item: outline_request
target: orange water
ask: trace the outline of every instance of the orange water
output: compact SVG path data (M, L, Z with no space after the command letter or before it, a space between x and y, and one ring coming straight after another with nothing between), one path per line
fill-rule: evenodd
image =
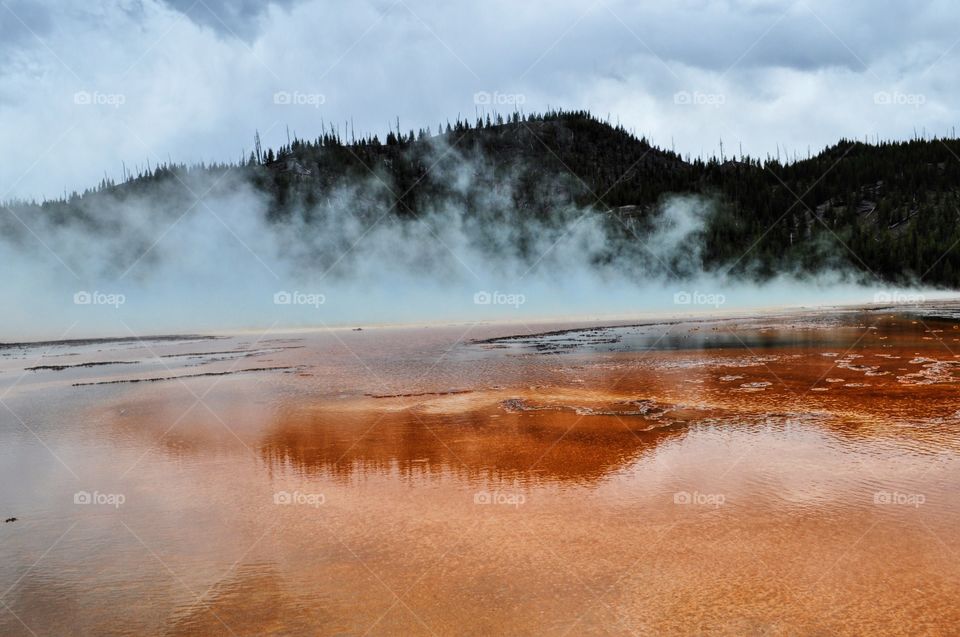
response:
M206 340L56 345L0 350L0 515L19 519L0 525L0 635L314 635L583 634L876 635L956 634L960 625L960 333L949 320L865 312L661 324L488 342L491 337L556 329L544 326L468 326L253 335ZM123 364L24 371L27 367L98 362ZM176 377L151 383L73 384Z

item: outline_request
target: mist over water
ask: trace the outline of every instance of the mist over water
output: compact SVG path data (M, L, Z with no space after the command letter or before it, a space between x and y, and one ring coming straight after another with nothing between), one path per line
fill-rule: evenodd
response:
M857 284L853 275L837 269L814 279L786 275L759 285L702 270L699 245L714 204L703 197L677 196L663 201L649 226L572 204L570 177L542 176L536 184L538 202L546 215L518 204L519 172L506 172L485 158L461 153L434 139L434 173L447 187L444 194L419 202L417 214L390 204L397 189L377 173L335 188L317 204L301 204L289 218L271 220L270 199L235 171L193 170L121 198L109 194L80 200L81 215L61 219L39 211L30 218L6 216L0 245L6 274L0 285L6 308L0 319L4 341L153 334L272 327L307 327L443 321L505 320L725 311L762 306L873 302L877 290Z

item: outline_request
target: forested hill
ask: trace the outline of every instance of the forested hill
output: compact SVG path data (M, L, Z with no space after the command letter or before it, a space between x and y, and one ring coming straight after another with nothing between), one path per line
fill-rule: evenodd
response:
M951 139L917 140L874 145L845 140L807 159L788 163L744 157L689 161L583 112L554 112L442 124L440 130L392 131L382 140L376 137L355 138L334 126L312 141L296 139L280 149L255 150L240 164L204 166L162 165L116 183L106 180L93 190L40 204L13 202L8 205L26 218L39 214L56 223L101 223L90 211L107 198L114 203L157 188L170 208L187 208L197 195L188 185L199 176L240 178L265 195L269 218L277 223L292 215L310 216L310 210L346 189L360 193L371 209L413 219L440 202L456 200L468 211L484 206L486 192L507 191L515 214L502 216L503 223L523 223L524 218L549 219L559 207L590 207L606 217L611 230L635 238L640 251L644 234L656 226L660 203L669 195L698 194L714 202L695 251L706 269L762 279L782 272L815 273L826 267L850 267L870 279L960 287L960 141Z

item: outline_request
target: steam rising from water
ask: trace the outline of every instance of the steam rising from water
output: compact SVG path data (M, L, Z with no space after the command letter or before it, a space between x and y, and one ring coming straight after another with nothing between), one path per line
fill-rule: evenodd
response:
M787 276L762 286L728 281L720 274L702 272L698 245L712 205L702 198L676 197L663 202L651 225L572 205L570 178L541 176L536 185L537 200L550 215L518 205L521 175L479 157L460 154L436 142L434 174L448 189L419 205L419 216L389 207L396 188L378 174L337 188L316 205L301 205L288 220L269 220L269 200L235 172L194 171L121 200L111 195L81 200L81 216L64 219L41 213L4 219L0 246L6 271L0 285L6 311L0 317L2 340L51 339L277 326L282 327L488 319L527 320L545 317L703 311L780 304L818 304L872 301L874 294L838 273L811 282Z

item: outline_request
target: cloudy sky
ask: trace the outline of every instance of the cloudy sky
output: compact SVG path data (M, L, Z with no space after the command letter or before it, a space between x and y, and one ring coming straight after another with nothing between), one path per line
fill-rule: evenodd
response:
M234 160L250 150L255 129L270 146L285 141L287 127L301 137L316 137L324 122L382 134L398 116L403 129L427 126L485 109L536 111L549 107L584 108L631 127L660 145L695 155L718 152L721 137L727 153L776 154L778 148L804 155L844 137L910 138L914 133L947 134L957 122L960 88L955 79L960 52L960 8L947 0L888 2L881 0L679 0L675 1L583 0L453 2L437 0L104 0L80 3L69 0L0 0L0 201L15 197L52 197L121 174L121 161L129 167L167 161Z

